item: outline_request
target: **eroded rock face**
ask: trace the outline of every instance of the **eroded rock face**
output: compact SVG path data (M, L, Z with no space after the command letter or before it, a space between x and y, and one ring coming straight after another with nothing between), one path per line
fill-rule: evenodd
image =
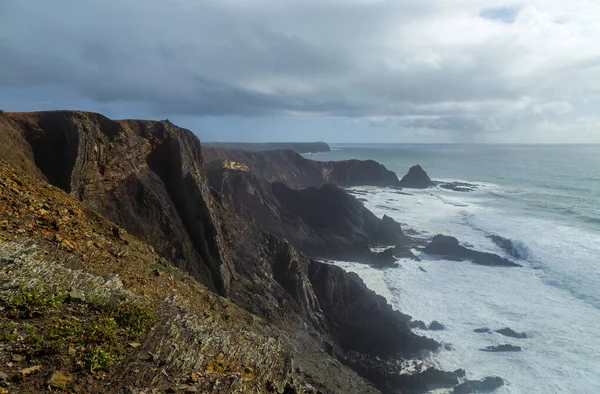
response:
M435 341L414 335L406 326L407 318L390 307L383 298L370 291L357 276L345 273L342 269L313 261L298 252L287 242L261 228L257 222L237 215L216 191L210 188L204 172L200 143L190 132L166 122L112 121L98 114L60 112L21 114L4 114L0 120L0 137L9 142L0 147L0 153L37 179L50 179L73 198L98 211L117 224L107 230L112 238L96 255L94 239L99 239L89 225L83 232L76 214L62 214L62 208L43 207L39 214L44 218L49 208L54 212L44 224L44 231L62 247L78 254L76 259L65 260L79 269L102 270L111 275L115 270L129 275L125 285L139 289L140 294L157 294L157 288L148 288L149 278L159 281L162 301L166 290L184 293L189 290L170 285L165 275L155 275L156 264L169 261L188 272L215 292L226 294L236 305L267 320L280 339L294 333L293 341L286 349L307 349L303 356L303 369L313 365L316 372L320 351L317 343L322 340L332 343L332 353L343 360L357 360L351 364L359 371L368 358L375 370L381 365L379 354L394 358L439 347ZM282 357L280 347L266 349L277 373L285 377L275 386L280 393L288 386L292 351ZM177 360L202 363L209 361L172 349L161 356L160 362L171 363L176 372L181 365ZM194 338L204 338L204 328L188 331L184 322L173 329L186 331L177 337L193 352L200 352L201 343L188 346ZM217 319L241 324L250 317L241 310L222 305ZM162 343L177 320L168 312L154 334L158 343ZM149 244L144 253L151 255L158 251L160 260L147 259L126 245L139 244L127 231ZM349 223L351 232L361 235L360 226L368 226L370 219L357 214L358 221ZM205 297L205 309L224 300L202 292ZM324 191L345 199L339 190L322 188L313 197ZM206 316L201 314L190 319L202 326ZM19 147L19 152L7 153L7 146ZM74 201L64 197L70 213ZM16 182L6 190L18 189L24 186ZM210 333L229 332L220 326ZM0 205L14 216L12 206ZM223 342L214 342L216 355ZM184 316L186 306L182 304L178 316ZM255 333L262 324L248 326ZM251 338L242 331L236 331L241 338ZM140 352L153 350L142 345ZM387 232L394 225L387 220ZM73 237L56 236L68 232ZM190 285L194 292L202 286ZM187 370L199 365L186 364ZM325 383L323 392L331 391Z
M485 252L481 252L466 248L460 245L455 237L446 236L438 234L433 239L425 248L424 252L431 255L438 255L450 260L460 261L464 259L472 260L476 264L492 266L520 267L520 265L494 254Z
M425 349L434 350L441 346L432 339L419 336L411 332L407 325L410 317L393 310L385 299L366 287L358 275L344 272L340 267L317 262L311 262L308 275L318 300L331 327L336 329L342 348L347 351L357 351L363 353L390 356L400 354L407 355ZM366 320L363 316L370 316Z
M331 162L323 162L310 160L290 150L279 150L259 152L251 152L240 150L209 147L204 149L203 153L208 166L211 167L213 162L221 162L225 160L231 160L248 166L250 172L256 176L264 179L269 182L280 182L293 189L301 189L313 186L319 187L328 183L346 187L352 186L367 185L386 187L397 186L398 179L395 173L386 169L383 165L371 160L362 161L358 160L351 160Z
M278 236L288 239L295 248L311 256L325 258L378 264L383 263L393 263L394 259L390 254L391 261L371 252L370 247L381 245L395 245L402 242L405 238L398 223L386 216L381 220L369 211L353 196L331 184L300 190L294 190L281 183L270 183L248 171L240 171L219 168L208 171L208 178L212 187L223 195L229 205L239 214L249 219L256 220L265 229Z
M434 184L431 180L427 174L420 165L415 165L409 169L408 173L401 178L399 185L404 188L413 188L418 189L427 188L433 186Z
M113 121L99 114L71 111L52 111L48 112L17 114L4 114L0 130L3 139L11 139L23 147L22 156L31 161L49 182L69 193L73 197L88 204L116 223L155 247L159 253L190 273L210 288L222 294L229 292L232 265L223 253L222 238L208 183L205 178L199 141L191 132L166 122L142 121Z

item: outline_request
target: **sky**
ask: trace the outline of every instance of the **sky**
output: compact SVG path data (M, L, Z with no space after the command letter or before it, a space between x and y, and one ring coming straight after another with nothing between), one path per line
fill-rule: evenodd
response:
M75 109L99 112L113 119L129 118L166 119L193 131L204 141L424 142L586 143L600 141L600 1L592 0L364 0L0 0L0 108L6 111Z

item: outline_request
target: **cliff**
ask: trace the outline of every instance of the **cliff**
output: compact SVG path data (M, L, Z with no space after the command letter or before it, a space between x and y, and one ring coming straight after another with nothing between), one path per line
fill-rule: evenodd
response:
M261 227L280 237L286 238L298 250L314 257L371 263L378 263L376 255L370 251L371 247L402 244L406 239L398 224L392 225L393 219L381 220L368 210L353 196L331 184L299 190L292 189L279 182L270 183L246 170L226 168L219 168L207 172L210 185L220 193L228 204L240 215L257 221Z
M295 152L288 150L280 150L261 152L251 152L239 150L209 147L204 150L204 155L208 168L213 169L219 167L224 160L230 160L247 166L250 172L270 182L280 182L294 189L302 189L311 186L321 186L328 183L332 183L338 186L347 187L361 185L368 185L384 187L396 187L399 181L396 174L388 170L382 165L372 160L361 161L353 160L326 162L315 161L307 159Z
M1 386L12 392L45 392L49 389L81 393L124 392L139 394L144 392L289 393L377 392L371 385L321 350L320 342L309 335L252 315L228 300L213 293L195 279L172 265L149 246L102 217L85 205L76 202L62 191L18 170L0 159L0 324L3 332L0 359L3 365Z
M291 150L301 154L305 153L328 152L332 150L326 142L287 142L255 143L227 142L209 142L204 145L230 149L234 149L257 152L258 151L283 150Z
M139 346L153 361L163 369L145 371L139 378L141 384L178 384L189 371L201 370L229 380L222 392L234 388L247 392L297 392L296 381L306 382L324 392L368 392L373 389L358 376L324 355L322 350L371 379L378 388L388 391L409 387L397 384L399 367L390 369L394 372L372 374L390 360L403 360L419 350L436 348L439 344L411 333L406 326L407 317L391 309L384 300L369 290L359 278L345 273L342 269L316 262L297 252L289 243L262 229L257 222L238 216L209 185L204 171L202 147L196 136L167 122L127 120L115 122L98 114L64 111L0 115L0 157L7 160L1 177L4 189L2 221L3 240L23 244L32 241L46 252L21 258L39 266L62 266L96 275L92 282L99 282L102 275L120 274L125 290L159 305L159 324L144 333L157 341L141 341ZM128 369L135 357L122 362L105 379L117 385L127 385L142 368ZM53 274L24 270L22 280L48 285L60 282ZM249 371L263 371L253 387L234 382L248 378ZM174 285L178 277L187 278L178 268L192 275L181 287ZM370 345L354 346L349 338L354 335ZM15 292L13 276L6 274L3 280ZM216 303L225 311L216 316L209 309ZM228 301L202 289L200 282L216 293L228 297ZM199 307L200 315L185 305L188 299ZM64 281L80 286L75 272ZM424 370L411 368L407 375L418 375ZM11 250L1 261L13 261ZM359 322L368 311L370 323ZM56 305L58 317L65 304ZM96 211L117 225L108 224ZM180 318L191 314L192 323ZM170 310L165 302L176 302ZM167 341L175 344L166 351ZM45 181L63 190L46 186ZM154 287L152 275L159 277ZM118 291L110 297L122 298ZM170 328L174 324L181 325L180 329ZM381 344L389 342L384 352Z

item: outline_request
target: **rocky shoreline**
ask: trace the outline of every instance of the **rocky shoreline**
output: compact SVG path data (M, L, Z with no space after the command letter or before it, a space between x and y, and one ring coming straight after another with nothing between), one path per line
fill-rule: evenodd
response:
M465 382L464 373L439 371L426 367L421 357L440 348L440 344L410 330L411 317L393 310L386 300L367 288L359 277L318 259L347 259L383 267L393 264L396 256L410 256L413 248L490 265L510 265L503 258L461 247L456 239L441 243L435 239L428 245L403 233L401 226L389 217L378 218L342 188L351 186L422 187L434 185L422 168L413 168L402 180L375 161L314 162L292 151L251 152L203 146L193 134L166 121L111 120L98 114L70 111L0 114L0 199L0 284L5 312L18 289L13 271L33 260L53 280L40 283L39 270L24 270L19 281L38 284L44 293L64 282L91 291L76 272L97 278L116 274L121 285L103 290L109 298L127 297L149 302L157 318L145 326L136 342L95 375L67 358L59 362L42 351L8 341L0 350L0 362L23 352L25 363L7 369L3 385L17 389L42 390L57 371L69 378L62 388L83 392L99 392L109 383L112 389L133 392L210 392L345 393L414 393L445 387L460 392L473 392L469 387L493 387L503 380L494 377L482 382ZM29 322L16 315L0 314L2 324L29 338L33 337L18 327L34 324L37 336L52 335L44 326L61 315L71 316L72 305L65 299ZM140 366L133 361L151 355L146 366L159 365L158 372L139 374ZM17 366L42 370L25 380ZM41 252L27 252L26 244ZM432 322L429 329L444 329ZM166 349L165 337L172 346ZM178 320L183 312L187 320Z

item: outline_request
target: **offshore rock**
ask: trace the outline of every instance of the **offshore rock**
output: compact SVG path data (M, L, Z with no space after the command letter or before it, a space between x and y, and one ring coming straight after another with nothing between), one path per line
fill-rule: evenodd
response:
M413 188L418 189L427 188L433 186L434 184L431 180L427 174L420 165L415 165L409 169L408 173L401 179L399 185L404 188Z
M498 330L494 330L495 332L508 337L517 338L521 339L528 338L527 334L522 332L517 332L508 327L503 328Z
M483 379L476 381L468 381L460 384L453 389L453 394L461 394L484 393L489 393L504 385L503 379L498 377L487 377Z
M438 233L423 251L428 254L442 256L447 259L456 261L460 261L464 259L472 260L476 264L491 266L522 267L520 265L494 254L485 252L481 252L466 248L460 245L455 237L445 236Z
M489 346L479 350L483 351L490 352L519 352L523 349L521 347L512 345L510 344L503 344L501 345L493 346Z

